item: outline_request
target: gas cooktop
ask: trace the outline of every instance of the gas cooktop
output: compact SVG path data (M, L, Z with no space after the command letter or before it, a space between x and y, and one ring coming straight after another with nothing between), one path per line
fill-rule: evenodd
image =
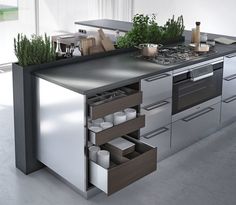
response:
M157 55L153 57L145 57L140 54L140 53L135 54L135 57L147 60L148 61L161 65L173 65L181 63L187 61L196 59L200 57L206 57L216 53L216 51L212 48L207 52L197 52L193 50L190 46L182 45L178 45L176 46L168 47L164 47L160 48Z

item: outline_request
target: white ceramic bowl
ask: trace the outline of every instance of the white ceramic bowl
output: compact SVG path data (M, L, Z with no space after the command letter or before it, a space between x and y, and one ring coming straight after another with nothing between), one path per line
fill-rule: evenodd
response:
M125 122L126 120L126 114L123 112L118 112L114 113L114 125L117 125Z
M127 120L130 120L136 118L137 114L137 111L134 109L132 108L128 108L124 110L124 111L126 115Z
M92 120L92 124L95 126L100 126L101 123L105 121L104 120L103 118L99 118L95 120Z
M113 114L108 114L110 115L106 115L104 118L106 122L110 122L113 123L114 118Z
M96 133L102 131L102 128L99 126L91 126L90 125L89 130Z
M113 123L109 122L102 122L100 125L101 128L103 129L107 129L113 127Z

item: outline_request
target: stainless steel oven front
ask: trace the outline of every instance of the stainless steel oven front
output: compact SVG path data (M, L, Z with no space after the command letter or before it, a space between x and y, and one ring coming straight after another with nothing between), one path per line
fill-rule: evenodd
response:
M203 63L183 69L179 72L174 73L173 78L173 84L172 95L173 99L172 108L172 115L176 114L192 107L216 97L222 95L222 87L223 65L223 59L218 60L220 59L211 61Z

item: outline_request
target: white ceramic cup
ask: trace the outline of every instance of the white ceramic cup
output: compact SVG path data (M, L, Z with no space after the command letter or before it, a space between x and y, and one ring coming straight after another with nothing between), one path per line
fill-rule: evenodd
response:
M92 120L92 124L95 126L100 126L101 123L105 121L104 120L103 118L99 118L95 120Z
M113 123L114 118L113 114L108 114L110 115L106 115L104 118L106 122L110 122Z
M113 123L109 122L102 122L100 125L100 126L103 130L106 129L113 127Z
M100 147L96 146L92 146L88 148L89 150L89 159L95 162L97 162L97 152L100 151Z
M137 111L135 109L131 108L126 108L124 111L126 115L127 120L130 120L136 118L137 114Z
M96 139L95 141L96 137L96 133L101 132L103 129L101 127L97 126L90 126L89 129L90 130L89 135L90 139L89 139L92 143L96 144L95 143Z
M97 152L97 163L101 166L107 169L110 167L110 152L106 150L101 150Z
M114 113L114 125L117 125L125 122L126 120L126 114L123 112L118 112Z

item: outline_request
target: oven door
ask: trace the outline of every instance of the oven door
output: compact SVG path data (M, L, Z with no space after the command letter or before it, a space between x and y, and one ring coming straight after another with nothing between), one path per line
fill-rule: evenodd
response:
M176 114L189 108L199 104L216 97L221 95L222 93L222 81L223 69L222 67L220 68L215 69L217 70L213 70L213 75L209 75L205 78L201 79L201 78L194 80L191 75L191 72L189 72L175 76L173 79L173 94L172 115Z

